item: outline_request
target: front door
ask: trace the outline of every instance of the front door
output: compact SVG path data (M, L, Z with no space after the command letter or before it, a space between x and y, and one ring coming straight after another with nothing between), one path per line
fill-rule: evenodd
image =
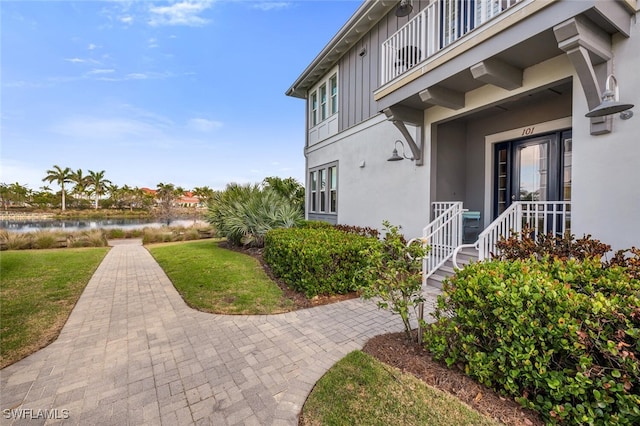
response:
M495 165L494 180L495 184L493 217L497 218L513 201L569 201L571 190L571 131L567 130L534 137L499 143L495 147Z

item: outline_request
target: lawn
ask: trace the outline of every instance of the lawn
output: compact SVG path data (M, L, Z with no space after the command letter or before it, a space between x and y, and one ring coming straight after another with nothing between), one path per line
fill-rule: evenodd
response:
M354 351L334 365L317 383L304 405L300 424L304 426L323 425L413 425L447 426L474 425L495 425L499 424L476 412L453 397L426 384L413 376L378 361L371 356L360 351Z
M267 276L258 260L248 255L219 247L219 240L205 240L186 243L151 245L147 246L152 255L161 266L185 301L189 306L202 311L220 314L273 314L291 311L294 307L293 302L285 298L281 289Z
M45 346L55 339L92 275L108 251L108 248L80 248L73 249L9 251L1 252L0 258L0 368L10 364Z

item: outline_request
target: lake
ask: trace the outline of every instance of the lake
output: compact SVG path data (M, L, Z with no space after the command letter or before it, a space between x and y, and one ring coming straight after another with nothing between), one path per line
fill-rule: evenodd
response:
M109 218L107 219L70 219L58 220L52 219L30 220L10 220L4 219L0 220L0 229L5 229L8 231L25 233L45 230L58 231L79 231L97 229L121 229L125 230L140 229L147 227L151 227L158 228L168 224L165 222L160 222L156 219L150 218ZM205 226L206 222L199 220L179 218L171 221L169 225L179 227L179 226L188 227L194 225Z

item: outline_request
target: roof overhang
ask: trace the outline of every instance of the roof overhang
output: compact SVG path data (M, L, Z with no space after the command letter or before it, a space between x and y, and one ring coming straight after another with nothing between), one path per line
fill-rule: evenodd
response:
M287 96L306 98L307 92L325 73L329 71L350 48L354 45L393 8L397 5L398 0L365 0L352 16L329 42L286 92Z

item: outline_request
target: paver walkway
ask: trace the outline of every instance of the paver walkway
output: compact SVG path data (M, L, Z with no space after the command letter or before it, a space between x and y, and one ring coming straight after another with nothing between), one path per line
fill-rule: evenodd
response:
M138 240L111 241L113 246L88 284L57 340L47 347L1 371L1 424L156 425L208 424L217 425L296 425L302 405L315 383L334 363L351 351L360 348L373 335L402 330L400 319L376 308L375 304L357 299L284 314L265 316L231 316L207 314L193 310L186 305L160 267ZM59 419L31 418L51 416Z

